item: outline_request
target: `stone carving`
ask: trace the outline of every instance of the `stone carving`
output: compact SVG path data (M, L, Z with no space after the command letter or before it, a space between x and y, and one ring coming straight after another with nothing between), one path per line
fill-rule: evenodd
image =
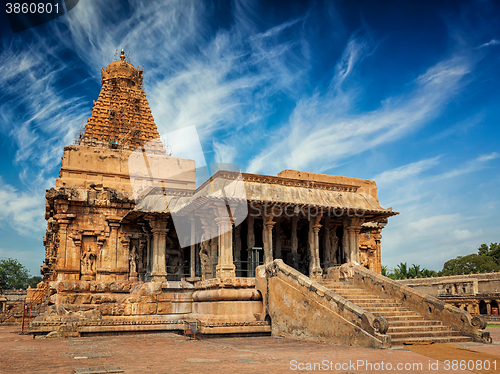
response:
M376 332L377 332L380 334L384 334L388 331L389 325L389 324L386 318L382 316L377 316L379 317L376 317L373 323L373 326Z
M146 267L144 262L146 255L145 257L146 251L146 246L145 242L141 241L139 245L138 258L138 264L139 272L143 272L144 271Z
M487 323L486 319L482 316L478 315L474 315L472 318L471 322L473 326L476 326L480 328L480 329L484 329L487 327Z
M337 226L331 224L328 220L325 226L325 246L324 263L325 273L327 269L337 264L337 255L338 245L339 239L336 234L336 230Z
M369 257L368 252L369 251L362 249L359 250L360 260L360 265L364 267L369 269Z
M133 245L129 255L130 265L130 273L133 274L133 273L137 274L137 264L138 256L137 251L135 245Z
M91 245L87 244L81 258L81 266L82 280L90 280L95 274L95 253L92 249ZM88 279L85 278L90 278Z
M199 254L201 265L202 276L202 280L205 280L211 278L212 272L210 262L210 248L209 241L204 241L200 243L200 250Z
M177 275L182 273L182 267L181 269L182 261L182 254L180 248L176 245L177 241L172 240L172 239L168 237L166 238L167 244L165 254L165 264L167 269L167 273L172 274L177 274ZM174 237L175 239L175 234Z
M354 275L354 266L358 265L360 264L355 261L350 261L352 262L342 264L340 267L340 278L352 278Z

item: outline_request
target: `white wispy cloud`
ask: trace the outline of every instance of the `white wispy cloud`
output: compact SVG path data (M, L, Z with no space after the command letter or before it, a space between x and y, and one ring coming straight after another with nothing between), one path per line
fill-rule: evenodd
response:
M0 225L4 227L10 227L14 229L24 236L39 236L44 230L44 194L37 191L20 191L11 185L6 183L0 177Z
M497 152L492 152L492 153L484 155L481 156L476 159L481 162L485 162L499 158L500 158L500 154Z
M391 97L381 103L379 107L372 111L358 114L352 104L355 97L352 92L340 92L329 89L325 94L315 94L299 101L288 122L275 132L285 135L278 142L274 137L248 165L249 172L260 172L275 173L286 168L307 170L313 167L317 170L325 170L341 160L351 156L399 139L423 126L442 112L444 104L456 94L462 83L462 79L472 68L471 63L467 58L454 56L433 66L415 80L411 92ZM340 74L337 79L343 80L344 75ZM323 157L327 151L329 157ZM281 157L274 157L277 153Z
M493 39L488 42L483 44L478 48L481 48L494 45L500 45L500 41L496 39Z
M399 181L405 179L409 177L413 177L437 165L441 156L437 156L432 158L422 160L405 165L399 167L394 169L385 171L377 175L372 178L378 185L388 185L394 182Z

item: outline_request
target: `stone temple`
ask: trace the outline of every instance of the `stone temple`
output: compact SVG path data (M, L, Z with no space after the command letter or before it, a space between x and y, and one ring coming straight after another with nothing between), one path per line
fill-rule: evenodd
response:
M65 147L57 185L46 192L46 213L45 260L41 268L44 279L35 293L45 309L30 325L31 333L70 336L107 332L184 330L187 323L197 323L201 334L243 334L264 333L381 348L411 340L466 341L490 341L482 319L381 276L381 232L390 217L399 213L380 207L375 181L284 169L275 177L220 169L197 188L195 161L174 157L164 148L142 87L143 71L126 61L123 51L120 60L112 62L101 73L102 88L83 132L74 144Z

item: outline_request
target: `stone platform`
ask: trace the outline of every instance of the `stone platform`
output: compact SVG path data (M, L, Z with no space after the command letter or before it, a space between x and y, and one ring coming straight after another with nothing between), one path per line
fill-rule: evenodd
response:
M46 311L32 321L29 331L35 335L47 334L63 337L115 332L180 331L185 329L186 321L198 321L201 334L229 334L270 333L270 324L262 318L262 296L255 288L255 278L217 278L193 284L184 281L178 282L140 282L122 281L106 282L84 281L58 281L50 282L50 290L46 305Z

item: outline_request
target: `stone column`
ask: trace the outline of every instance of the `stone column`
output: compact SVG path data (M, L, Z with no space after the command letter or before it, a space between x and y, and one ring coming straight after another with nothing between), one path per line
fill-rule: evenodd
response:
M272 234L272 230L275 223L273 220L274 217L272 213L268 215L263 215L264 224L263 227L263 233L264 255L264 264L266 264L273 261Z
M254 222L254 217L250 215L247 218L247 247L250 248L255 247L255 241Z
M479 309L479 304L477 300L473 302L473 313L471 314L480 314Z
M376 247L376 252L375 267L374 271L380 274L381 274L381 237L382 239L381 231L383 231L379 229L379 230L374 231L373 237L375 241Z
M166 240L166 236L168 232L166 220L159 218L157 220L151 219L149 223L152 229L153 236L152 251L152 269L151 274L153 282L162 282L166 281L166 277L167 275L165 263Z
M235 267L233 263L232 229L232 222L228 215L226 206L217 207L217 217L215 220L218 227L218 247L219 251L218 264L216 268L216 274L217 278L231 277L235 277Z
M486 303L487 311L487 315L491 315L491 300Z
M322 226L319 223L321 219L321 216L316 216L310 218L309 225L309 248L310 254L309 273L309 277L316 279L322 277L322 270L320 265L319 250L319 231Z
M146 276L146 272L148 271L147 265L148 253L148 241L147 237L142 236L142 237L139 241L139 251L140 255L139 274L139 278L141 281L145 281Z
M105 244L102 251L101 262L102 269L101 270L102 275L100 280L116 280L117 260L118 252L117 254L118 240L118 230L120 226L120 218L113 216L107 216L106 219L108 223L109 231L109 235Z
M298 263L298 245L297 228L298 218L297 216L293 216L292 218L291 216L291 248L292 260L294 269L298 269L299 264Z
M236 266L236 274L237 276L241 276L241 250L242 246L241 239L241 225L239 225L234 228L234 251Z
M57 273L57 280L78 280L80 275L80 266L81 250L78 251L74 244L73 240L70 240L68 233L68 227L72 219L76 217L72 214L65 214L57 220L59 227L59 242L57 254L57 265L56 269Z
M349 224L350 221L348 217L343 217L343 231L342 244L342 248L341 263L348 263L352 260L350 258L349 241L349 232L347 228L348 228Z
M195 278L196 266L196 256L195 249L196 251L195 240L195 221L194 216L190 218L191 223L190 242L191 240L190 251L190 276L191 278Z
M217 276L216 273L216 264L218 264L218 249L219 241L217 236L213 237L210 241L210 268L212 273L211 277L214 278Z
M358 263L360 262L359 257L359 235L361 230L361 226L365 219L355 217L357 218L351 218L350 223L348 227L349 243L349 261L355 261Z
M331 230L331 219L329 218L325 218L324 226L323 243L324 252L323 254L324 272L326 273L328 268L332 266L333 265L332 252Z
M276 231L275 240L275 258L280 259L282 259L281 242L281 222L280 224L281 219L277 219L276 224L276 228L275 233Z
M116 280L126 280L130 277L133 278L129 280L137 281L137 274L133 275L129 274L130 270L130 236L124 233L119 242L120 244L117 256L117 269Z
M209 218L202 215L200 218L203 230L203 235L201 239L199 255L201 271L202 280L210 279L214 277L213 270L213 263L214 253L217 249L217 245L215 245L215 250L211 245L214 241L215 232L213 232L213 221Z

